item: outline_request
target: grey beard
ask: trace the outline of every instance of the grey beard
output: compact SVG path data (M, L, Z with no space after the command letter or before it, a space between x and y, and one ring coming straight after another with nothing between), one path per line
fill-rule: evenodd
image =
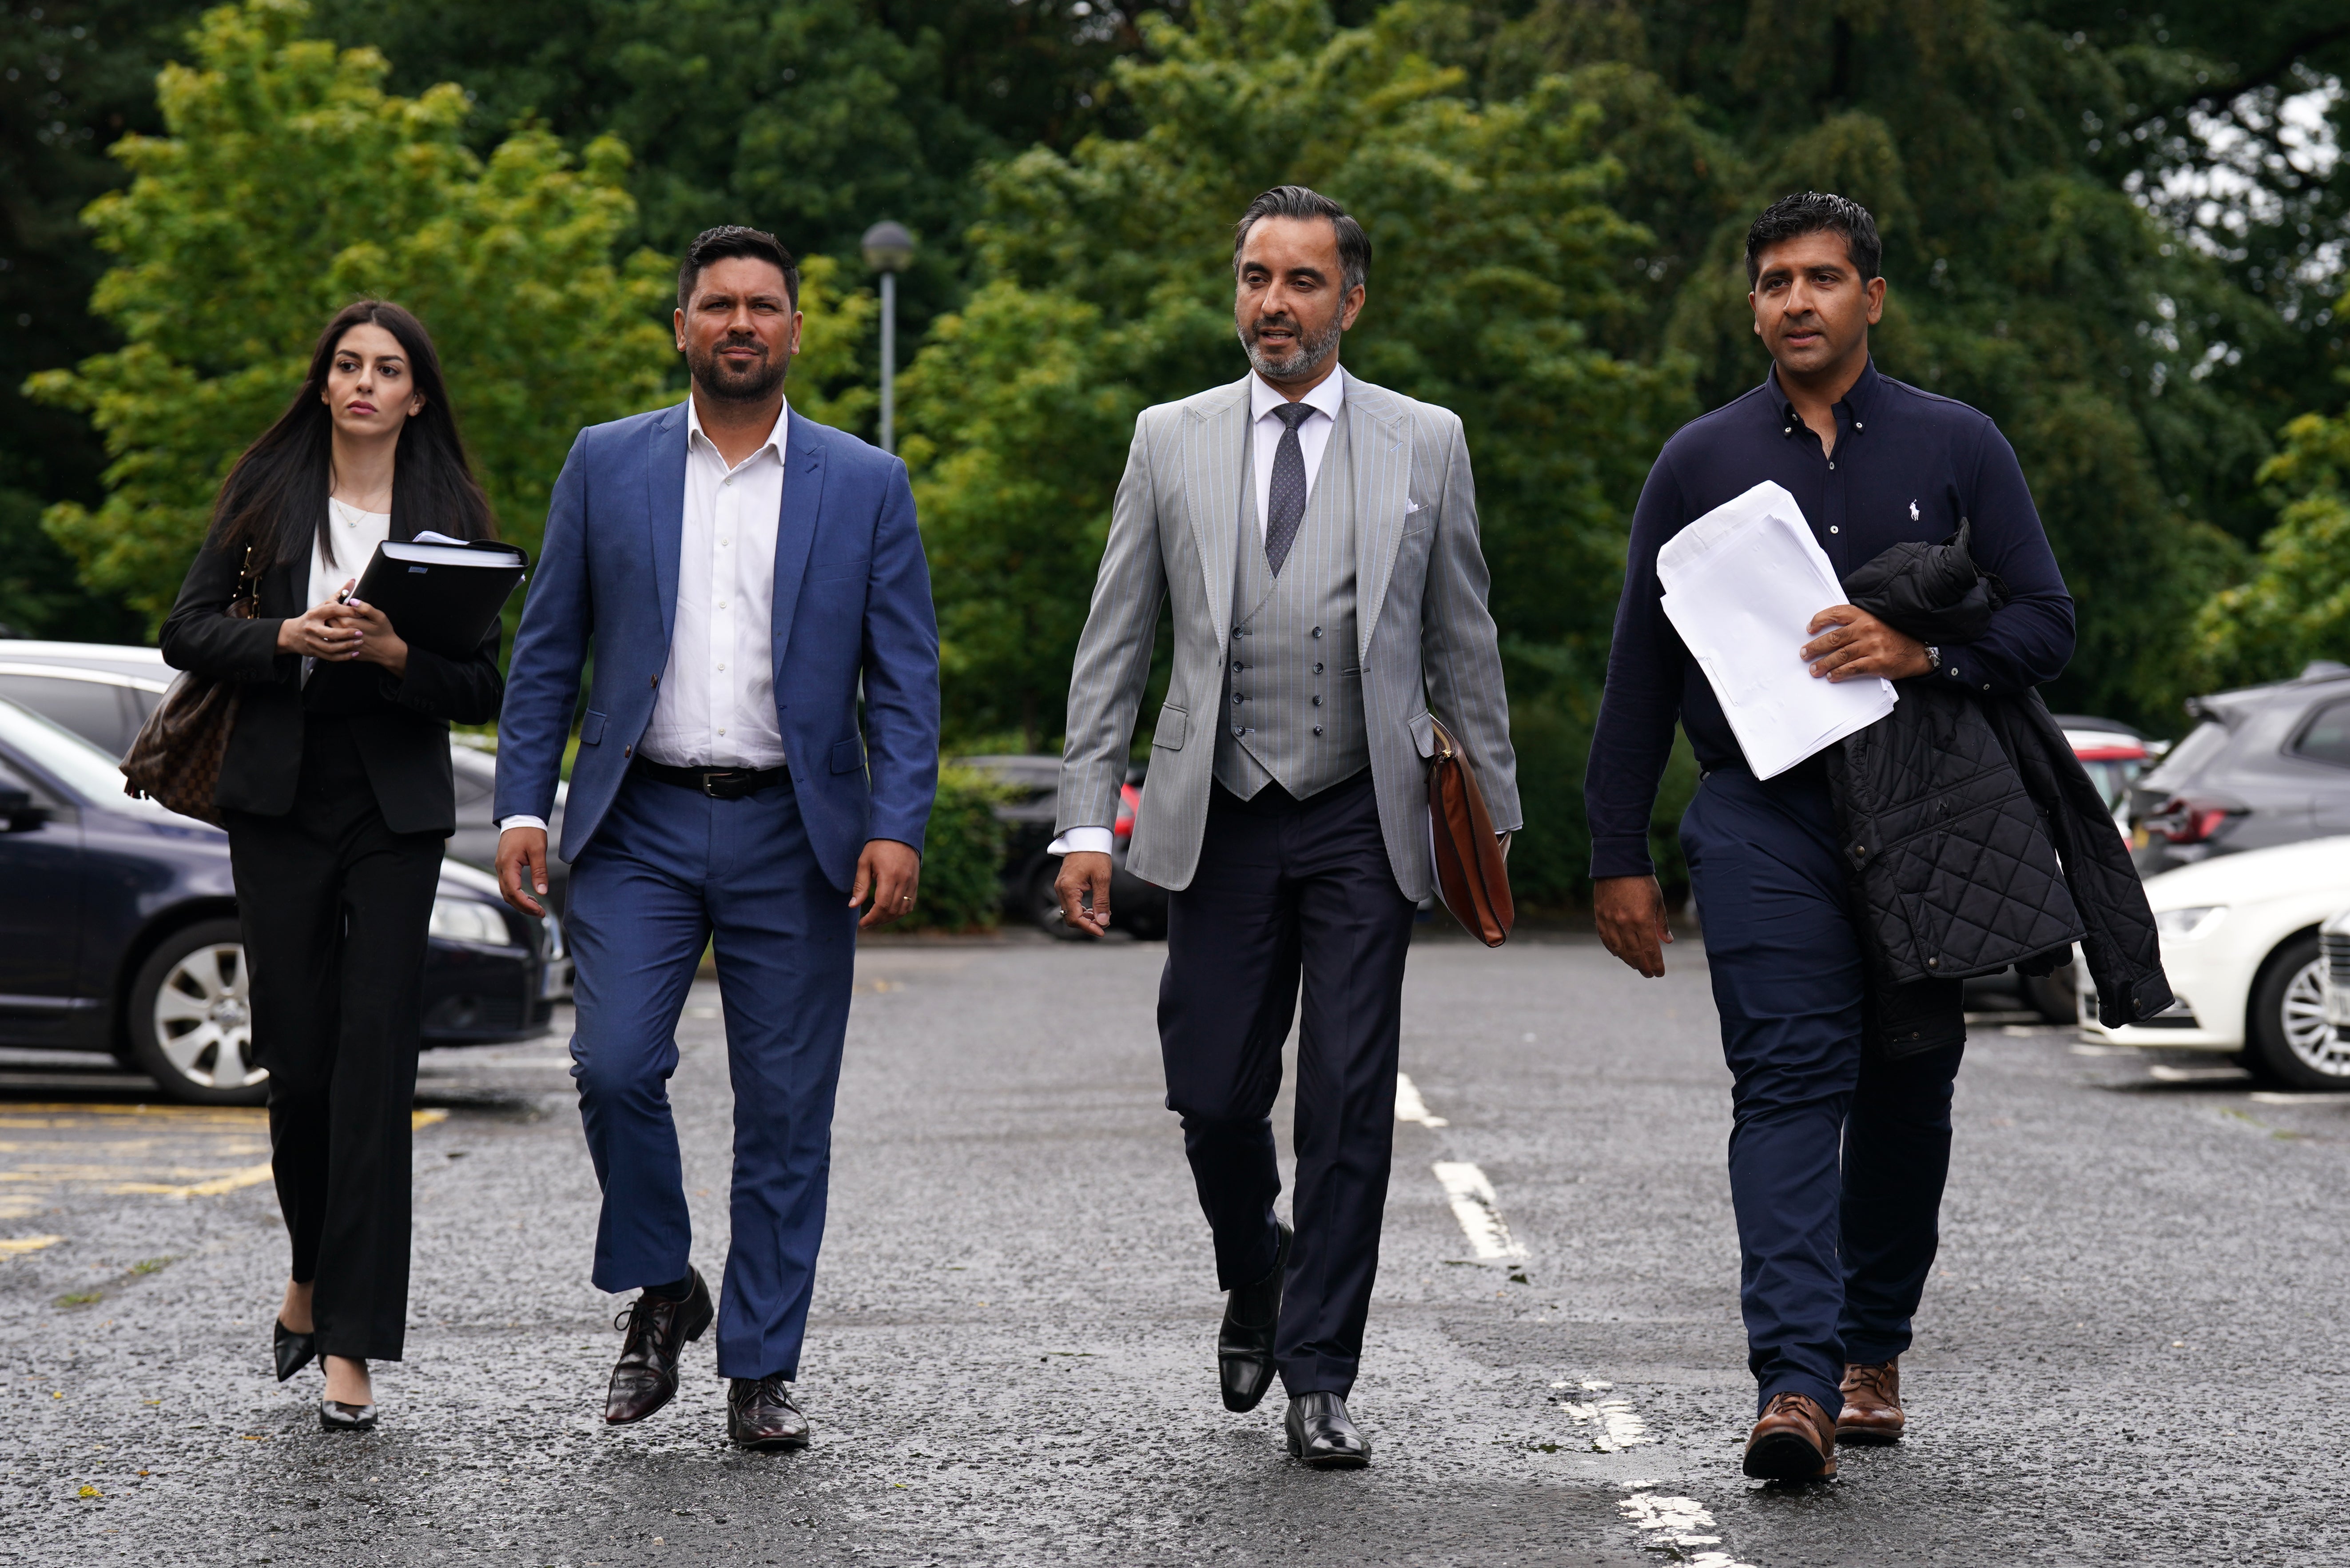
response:
M1295 380L1319 371L1336 354L1344 332L1340 324L1335 317L1326 331L1318 336L1301 335L1298 345L1287 359L1276 359L1267 355L1243 333L1241 338L1250 361L1256 373L1269 380Z

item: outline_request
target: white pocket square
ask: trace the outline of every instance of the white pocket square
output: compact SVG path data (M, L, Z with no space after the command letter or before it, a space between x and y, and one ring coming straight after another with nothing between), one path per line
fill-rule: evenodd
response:
M1408 500L1404 514L1409 515L1423 510L1423 505L1419 502Z

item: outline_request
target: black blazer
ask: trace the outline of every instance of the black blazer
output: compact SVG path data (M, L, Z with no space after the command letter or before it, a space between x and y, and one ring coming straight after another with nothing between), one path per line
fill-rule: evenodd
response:
M177 669L242 686L235 725L223 763L214 798L220 807L264 815L283 815L292 808L300 768L307 713L347 715L386 825L392 832L451 834L456 826L448 725L488 723L498 717L503 691L498 622L466 659L452 660L411 644L404 679L369 662L321 664L305 688L300 657L277 651L280 624L306 611L309 554L262 573L255 619L233 618L224 613L234 594L243 554L205 547L199 551L161 636L166 661Z

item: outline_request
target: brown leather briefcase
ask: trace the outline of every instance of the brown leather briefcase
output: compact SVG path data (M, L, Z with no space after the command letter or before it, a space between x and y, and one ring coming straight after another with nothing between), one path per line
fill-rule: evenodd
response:
M1436 747L1430 767L1429 795L1434 862L1440 898L1463 927L1491 948L1505 943L1515 918L1503 850L1472 771L1448 729L1431 718Z

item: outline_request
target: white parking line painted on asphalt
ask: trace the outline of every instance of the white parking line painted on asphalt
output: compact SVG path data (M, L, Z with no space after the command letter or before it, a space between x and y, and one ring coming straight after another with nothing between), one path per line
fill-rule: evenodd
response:
M1641 1534L1644 1548L1670 1552L1677 1560L1696 1568L1753 1568L1722 1551L1686 1552L1686 1548L1720 1546L1721 1540L1711 1512L1695 1500L1680 1497L1660 1496L1644 1490L1618 1501L1628 1523Z
M2290 1093L2269 1091L2255 1091L2248 1096L2253 1103L2274 1106L2323 1105L2350 1103L2350 1093L2320 1091Z
M1452 1211L1480 1260L1524 1260L1528 1255L1525 1249L1513 1241L1499 1210L1497 1197L1490 1181L1475 1164L1465 1162L1441 1161L1433 1163L1432 1171L1446 1191Z
M2160 1064L2148 1066L2148 1075L2157 1081L2167 1083L2241 1083L2246 1080L2242 1070L2232 1067L2181 1068Z
M1431 1129L1449 1126L1447 1119L1430 1115L1419 1093L1409 1075L1399 1072L1397 1077L1396 1117L1398 1121L1414 1123Z
M1562 1382L1551 1385L1555 1391L1574 1387L1586 1397L1579 1401L1571 1394L1558 1404L1575 1420L1591 1428L1593 1452L1619 1452L1627 1448L1659 1442L1627 1398L1599 1398L1614 1388L1609 1382L1585 1380L1577 1386Z

